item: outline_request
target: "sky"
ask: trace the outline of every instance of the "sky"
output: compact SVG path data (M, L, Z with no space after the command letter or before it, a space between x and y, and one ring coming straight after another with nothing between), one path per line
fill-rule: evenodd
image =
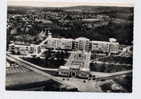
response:
M80 0L67 0L67 2L64 0L8 0L7 2L8 6L28 6L43 7L61 7L76 6L83 5L87 5L94 6L92 5L97 6L131 6L135 5L133 4L134 0L113 0L111 3L111 0L92 0L94 1L88 0L81 0L81 3Z

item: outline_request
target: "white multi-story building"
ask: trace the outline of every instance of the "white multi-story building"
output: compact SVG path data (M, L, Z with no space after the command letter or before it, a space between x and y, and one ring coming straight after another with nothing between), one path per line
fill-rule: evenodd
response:
M119 52L119 43L115 40L117 39L111 38L110 37L109 42L103 41L91 41L91 47L92 45L91 50L94 51L95 51L107 53L114 53L115 54Z
M119 52L119 44L115 38L109 38L109 41L110 45L109 45L110 47L109 51L110 53L114 53L115 54Z
M88 51L90 50L90 40L86 38L82 37L75 39L75 50Z
M46 45L48 49L49 48L56 49L60 47L61 47L59 43L60 43L60 40L57 38L49 38Z
M119 52L119 43L117 42L115 43L110 43L110 46L109 53L111 53L115 54Z
M119 52L119 43L115 40L117 39L111 38L110 37L109 42L107 41L90 41L89 39L82 37L78 38L74 40L75 39L59 38L54 38L52 37L52 33L48 31L48 37L43 41L39 44L38 45L34 45L34 47L31 43L31 49L34 48L35 55L36 54L38 54L43 52L47 49L62 50L70 50L75 51L73 50L78 51L89 52L91 51L103 53L109 53L109 55L113 53L116 54ZM15 44L14 46L16 46Z
M90 68L89 66L90 62L91 52L77 51L73 52L72 52L67 62L63 67L62 69L62 65L59 69L59 74L63 76L69 75L70 76L88 77L89 75ZM65 68L66 70L64 74L64 72Z
M82 37L78 38L74 40L75 39L59 38L54 38L52 37L52 33L48 31L48 35L47 39L46 39L42 42L46 43L44 44L46 47L47 48L58 50L71 50L87 52L92 51L96 51L104 53L114 53L114 54L119 52L119 44L116 40L115 38L109 38L109 42L105 41L90 41L89 39ZM74 43L74 47L73 45Z
M62 38L60 39L61 45L60 44L61 48L62 49L72 50L73 46L73 41L75 40L71 39L68 39Z
M48 34L46 45L47 48L56 49L67 49L72 50L72 47L73 43L72 45L73 39L59 38L53 38L50 32Z
M97 41L92 41L91 44L92 45L91 50L94 51L105 52L109 52L109 42Z

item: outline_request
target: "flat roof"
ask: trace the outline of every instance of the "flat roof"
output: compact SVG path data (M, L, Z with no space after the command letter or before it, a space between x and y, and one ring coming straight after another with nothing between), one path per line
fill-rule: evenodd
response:
M90 71L90 69L88 68L80 68L81 71Z
M73 69L79 69L80 65L70 65L69 67Z
M66 66L61 66L58 68L63 69L70 69L70 67Z
M93 18L91 19L82 19L83 22L97 22L101 20L102 19L97 18Z
M75 39L76 41L79 40L77 41L82 40L90 40L88 38L84 37L80 37Z

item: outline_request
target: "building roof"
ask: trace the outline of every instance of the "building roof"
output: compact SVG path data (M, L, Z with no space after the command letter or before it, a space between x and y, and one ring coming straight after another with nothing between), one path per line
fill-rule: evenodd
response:
M115 42L118 41L114 38L109 38L109 41L111 42Z
M90 41L93 43L98 43L109 44L111 42L103 41Z
M89 40L89 39L84 37L80 37L75 39L79 41L80 40Z
M70 65L69 67L73 69L79 69L80 65Z
M68 66L61 66L58 68L63 69L70 69L70 67Z
M99 22L101 20L98 18L95 18L91 19L82 19L82 22Z
M60 40L71 41L73 41L73 39L67 38L60 38Z
M90 69L88 68L80 68L81 71L90 71Z

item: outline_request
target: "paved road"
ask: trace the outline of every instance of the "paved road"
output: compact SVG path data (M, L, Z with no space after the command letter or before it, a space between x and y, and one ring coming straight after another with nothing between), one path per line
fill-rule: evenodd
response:
M61 81L72 85L73 85L73 86L78 88L79 91L84 92L102 92L102 91L99 85L96 80L89 80L74 78L75 77L70 78L64 77L65 78L59 77L56 78L63 80Z
M79 91L83 91L88 92L89 91L98 92L102 91L100 89L96 87L96 85L95 81L91 80L92 81L88 81L85 83L84 84L83 79L71 78L69 79L71 80L63 80L62 77L56 77L49 74L33 66L37 66L35 65L34 65L21 59L17 57L9 56L8 54L7 58L9 61L12 57L13 61L14 59L16 63L26 67L27 68L28 68L34 71L47 77L64 85L67 87L72 87L70 88L74 87L72 88L78 88Z
M7 55L7 59L9 60L13 59L11 60L16 62L16 63L21 65L27 68L32 70L33 71L43 75L47 77L64 85L67 87L71 87L78 88L79 91L92 92L101 92L101 90L99 86L98 85L96 80L87 80L84 84L83 80L84 81L83 79L74 78L70 78L68 81L66 77L64 81L62 77L58 77L51 75L46 72L45 71L44 69L38 66L23 60L22 58L21 60L21 58L9 55ZM98 78L102 78L105 77L103 78L114 76L125 74L132 72L133 71L122 71L124 72L111 73L107 73L93 72L95 74L98 76L100 77Z

